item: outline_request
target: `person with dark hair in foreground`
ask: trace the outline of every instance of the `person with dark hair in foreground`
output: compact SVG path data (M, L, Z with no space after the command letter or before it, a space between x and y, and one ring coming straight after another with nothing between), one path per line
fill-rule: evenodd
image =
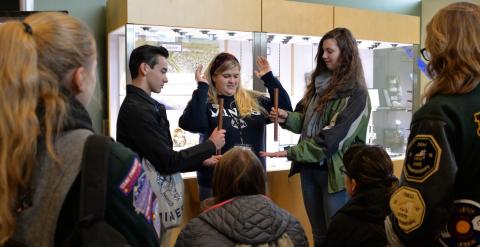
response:
M223 156L215 167L213 177L213 198L210 202L211 206L198 216L190 221L182 230L174 246L180 247L185 246L233 246L237 245L248 246L308 246L308 241L301 225L298 220L278 206L265 196L266 190L266 175L258 158L252 151L243 147L234 147Z
M333 217L327 233L327 241L326 246L331 247L356 246L385 247L387 243L384 228L384 219L390 213L388 202L391 194L395 188L398 180L393 174L393 164L389 156L383 148L378 146L370 146L362 144L358 144L350 147L345 153L343 157L344 166L342 169L347 192L351 198Z

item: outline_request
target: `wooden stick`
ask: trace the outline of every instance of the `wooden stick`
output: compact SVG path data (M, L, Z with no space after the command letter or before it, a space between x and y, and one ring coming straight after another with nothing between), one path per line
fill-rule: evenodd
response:
M224 103L224 99L222 98L218 98L219 107L218 111L217 122L217 129L220 130L222 129L223 125L223 117ZM216 154L219 155L221 154L221 150L220 149L216 151Z
M277 142L278 140L278 108L278 104L279 90L280 89L276 88L274 90L274 108L277 115L276 116L274 123L274 141Z

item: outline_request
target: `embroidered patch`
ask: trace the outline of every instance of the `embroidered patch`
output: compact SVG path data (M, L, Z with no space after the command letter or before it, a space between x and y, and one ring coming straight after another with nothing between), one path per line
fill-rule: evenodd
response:
M477 125L477 135L480 136L480 112L478 112L474 114L474 122L477 123L478 127Z
M398 221L399 226L401 230L408 234L421 226L423 222L425 213L425 204L422 197L420 192L413 188L402 186L393 194L390 200L390 207L393 213Z
M126 177L124 178L119 186L120 191L125 195L128 195L132 190L134 185L138 178L141 173L142 169L141 164L137 158L135 158L131 167Z
M150 185L149 180L144 172L139 178L136 185L134 189L133 200L133 205L137 213L140 213L144 215L146 219L150 222L152 218L153 202L154 201L152 189Z
M445 228L441 233L440 242L445 246L480 246L480 203L471 200L463 199L461 200L456 200L454 203L454 210L452 215L448 223Z
M154 228L159 239L161 238L161 219L159 215L159 209L158 198L155 198L154 202L153 203L153 208L152 219Z
M415 137L408 146L407 152L405 160L405 166L404 173L407 181L419 182L423 182L434 173L438 170L442 150L432 135L416 135Z

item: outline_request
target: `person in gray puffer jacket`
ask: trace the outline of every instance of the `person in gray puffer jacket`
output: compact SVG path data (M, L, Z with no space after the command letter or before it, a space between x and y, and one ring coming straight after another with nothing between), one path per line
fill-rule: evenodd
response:
M266 189L265 173L259 160L252 151L239 147L235 147L223 155L215 168L213 176L213 198L209 204L212 205L197 217L191 220L182 230L175 244L176 247L189 246L291 246L309 246L304 230L299 221L286 211L278 206L265 195Z

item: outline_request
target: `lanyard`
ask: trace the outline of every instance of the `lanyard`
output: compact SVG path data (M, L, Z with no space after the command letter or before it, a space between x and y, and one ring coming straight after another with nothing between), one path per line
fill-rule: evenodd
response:
M241 123L238 117L234 116L234 115L229 113L228 109L225 109L226 115L227 115L233 119L236 124L238 128L240 140L241 144L244 144L243 136L243 132L241 127ZM239 115L239 110L237 106L236 105L235 101L232 102L234 106L237 110L237 111Z

